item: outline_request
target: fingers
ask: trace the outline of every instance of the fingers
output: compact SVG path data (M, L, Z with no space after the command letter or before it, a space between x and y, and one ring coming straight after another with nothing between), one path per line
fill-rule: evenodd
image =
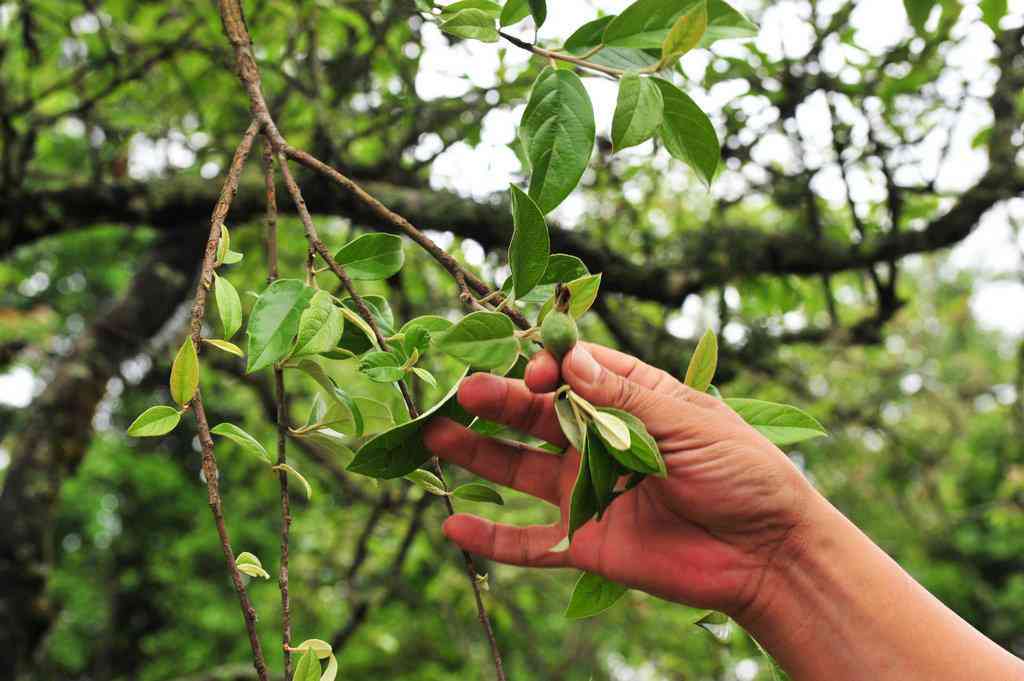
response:
M681 408L700 408L672 395L660 394L632 379L618 374L601 364L591 353L588 346L578 343L563 360L562 369L563 378L577 394L597 406L613 407L629 412L642 420L651 434L658 439L673 435L679 429Z
M522 381L504 378L484 373L478 373L470 376L462 382L458 395L459 403L471 413L482 418L502 423L514 429L525 432L558 446L564 446L568 444L558 425L553 405L553 395L541 395L531 392Z
M428 425L424 434L424 441L428 449L439 457L462 467L497 484L518 490L558 506L559 500L559 476L562 460L559 456L527 447L517 448L474 432L448 419L436 418Z
M532 357L526 368L524 379L526 385L533 393L549 393L555 391L559 386L561 379L561 369L558 361L548 350L541 350Z
M457 514L447 519L442 527L445 535L466 551L503 563L531 567L566 567L571 564L568 551L550 552L564 538L565 533L560 525L534 526L523 527L496 523L471 515Z

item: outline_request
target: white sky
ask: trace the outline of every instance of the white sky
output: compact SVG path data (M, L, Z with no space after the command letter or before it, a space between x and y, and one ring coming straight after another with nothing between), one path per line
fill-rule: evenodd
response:
M987 213L978 230L951 251L941 275L951 277L964 270L974 273L977 282L971 300L971 308L981 323L1015 338L1024 335L1023 235L1015 243L1008 216L1024 221L1024 199L1014 199ZM520 164L506 145L513 140L522 105L509 110L494 110L485 117L481 144L475 150L460 142L443 153L433 164L432 185L480 198L505 189L516 177ZM416 84L419 97L459 96L473 86L493 86L498 65L497 46L468 41L452 47L433 25L423 26L424 53ZM968 104L969 124L958 128L950 164L937 168L942 138L929 139L916 166L926 177L936 174L939 188L957 191L971 185L985 170L985 154L970 147L975 133L991 121L983 105ZM994 79L988 61L993 53L991 32L974 18L981 12L974 5L965 9L960 28L966 40L946 58L958 70L951 82L940 82L939 88L955 94L960 83L952 81L965 74L977 74L970 86L971 95L985 97ZM765 13L757 46L771 55L799 58L807 49L812 35L803 25L805 3L798 0L780 0ZM899 0L861 0L854 16L858 44L870 50L884 50L910 30ZM162 170L165 166L188 167L194 160L190 147L183 132L164 140L135 139L132 157L133 175ZM627 0L591 0L567 2L549 1L549 16L540 36L545 39L564 38L601 9L615 13L631 3ZM830 139L827 111L821 98L812 98L798 113L798 124L809 146L803 149L803 161L813 166L828 163ZM0 376L0 402L25 407L42 384L26 367L17 367ZM607 134L615 104L615 83L590 77L584 81L594 104L599 133ZM684 306L671 331L689 336L707 323L714 312L695 298ZM797 162L790 137L766 134L755 150L756 155L791 165ZM725 84L708 92L690 92L711 114L740 92ZM814 188L826 198L842 201L844 189L834 166L821 171ZM880 190L876 179L856 172L850 174L853 196L866 200L877 198ZM572 227L586 207L577 192L554 213L559 222ZM683 63L689 76L698 78L709 60L706 50L699 50L684 57ZM674 186L684 186L685 170L677 163L656 157L653 161L671 169L664 177ZM822 53L825 67L834 62L837 70L848 53L838 46L830 46ZM1024 0L1009 0L1010 12L1003 25L1018 24L1024 14ZM507 49L506 66L524 68L530 56L519 49ZM428 155L439 149L439 137L425 135L415 155ZM805 322L800 313L790 313L781 323L794 328ZM639 158L650 157L650 143L626 152ZM740 54L735 44L718 43L715 52ZM728 192L733 181L725 177L713 191ZM822 13L829 13L838 2L821 1ZM751 9L750 0L732 0L739 9ZM70 119L64 124L73 128L76 123ZM191 137L205 133L189 131Z

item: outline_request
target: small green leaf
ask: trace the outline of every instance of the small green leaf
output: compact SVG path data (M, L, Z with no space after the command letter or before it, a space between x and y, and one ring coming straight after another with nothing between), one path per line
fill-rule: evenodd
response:
M269 580L270 576L263 567L261 561L253 554L249 552L242 552L236 556L235 564L237 569L241 572L251 577L258 577Z
M291 681L319 681L321 673L321 669L319 661L315 652L310 648L301 656L294 670Z
M711 384L717 368L718 352L717 337L712 329L708 329L697 344L688 366L685 376L684 383L699 392L705 392Z
M462 10L442 21L439 27L442 31L461 38L474 39L484 42L496 42L499 37L493 16L480 9L471 8Z
M780 447L819 437L828 436L827 432L817 420L796 407L787 405L752 399L736 398L723 400L748 423L764 435L770 441Z
M544 215L554 209L573 191L585 171L592 153L596 132L593 109L588 95L579 77L573 71L548 67L536 79L520 125L520 134L532 167L529 193Z
M498 505L504 505L504 500L500 494L492 488L486 485L478 483L467 483L456 488L451 492L451 496L465 500Z
M335 261L344 266L350 278L354 280L382 280L391 277L401 269L404 263L404 254L401 238L393 234L381 233L368 233L350 241L335 254Z
M297 479L303 487L308 500L312 498L312 489L308 481L297 470L287 463L282 463L272 467L274 470L283 471L289 475Z
M390 479L404 476L422 466L432 455L422 442L422 431L427 422L435 415L443 415L464 425L468 424L472 419L458 404L456 398L459 382L458 380L451 390L435 405L415 419L378 434L363 445L358 452L356 458L348 467L349 471L375 478Z
M662 55L659 64L660 69L669 66L698 45L707 29L709 19L707 2L701 2L688 11L677 17L662 45Z
M582 619L597 615L613 606L627 592L628 588L593 573L583 572L577 582L564 616L569 619Z
M331 295L327 291L319 290L312 296L307 307L301 312L294 349L291 353L291 358L328 352L336 347L343 333L344 317L340 309L333 304Z
M344 348L349 350L356 354L360 354L376 346L372 330L362 317L359 309L353 298L349 297L341 301L343 306L349 312L344 312L347 320L354 323L346 324L339 345ZM394 315L386 299L376 295L366 295L361 298L384 337L394 335Z
M219 315L222 323L225 339L230 339L235 335L241 326L242 320L242 310L240 298L234 286L225 278L219 276L214 273L214 293Z
M222 223L220 230L220 236L217 244L215 258L215 265L223 264L226 253L230 250L230 232L227 226Z
M320 639L307 639L298 645L292 648L292 652L305 652L311 649L318 659L327 659L332 655L333 651L332 646L327 642Z
M441 8L443 17L456 14L465 9L478 9L496 18L501 10L501 6L492 0L459 0Z
M627 412L613 408L601 407L598 411L613 414L626 424L630 432L630 445L628 450L608 449L613 457L626 468L639 473L656 475L663 478L667 476L667 469L663 458L660 453L657 443L647 430L642 421Z
M204 338L202 341L220 350L243 358L244 354L243 351L236 345L228 341L220 339L214 339Z
M508 0L502 10L500 16L500 25L504 27L512 25L531 15L530 7L527 0Z
M300 440L327 456L332 457L340 466L345 467L354 459L355 453L348 444L350 439L333 429L324 427L318 429L299 432L290 431L292 437Z
M400 413L396 416L388 406L378 401L363 397L352 397L352 401L356 409L361 415L363 430L359 435L372 435L392 427L397 423L408 421L408 415ZM332 427L356 436L356 424L349 405L340 401L332 399L322 416L322 425Z
M538 284L543 285L569 282L590 275L589 271L581 259L575 256L560 253L556 253L549 256L544 274Z
M444 332L453 326L452 322L446 318L435 315L424 315L415 318L405 323L401 328L400 333L404 334L408 333L411 329L418 326L426 330L430 334L432 339L436 335Z
M740 12L723 0L708 0L708 25L707 30L701 40L700 46L706 48L718 40L729 39L743 39L756 37L758 33L758 27Z
M360 371L374 381L381 383L391 383L403 380L406 371L402 368L402 361L393 352L375 351L366 354L361 358L359 367Z
M429 371L420 367L411 367L411 371L418 377L433 388L437 388L438 386L436 379Z
M220 435L233 441L240 446L248 453L253 455L267 463L273 463L270 455L259 441L242 429L230 423L225 422L219 424L209 431L213 434Z
M659 60L652 50L618 47L608 47L603 44L603 34L608 24L617 17L613 15L599 18L584 25L571 35L565 44L565 50L576 56L588 55L587 60L594 63L627 71L638 71L655 66Z
M514 337L515 328L512 322L506 315L495 312L478 311L467 315L450 329L437 338L437 348L474 368L483 369L491 369L508 365L513 362L519 351L519 341Z
M229 250L226 254L225 252L223 263L226 264L235 264L243 260L244 256L243 254L238 252Z
M402 332L401 351L406 358L410 358L415 353L421 356L427 352L430 348L431 334L424 326L414 325L406 331Z
M508 252L509 264L512 271L513 287L515 298L521 298L531 291L544 276L547 268L550 251L550 238L543 214L531 197L514 185L510 185L510 193L514 226L514 231Z
M538 29L546 22L547 12L546 0L528 0L530 12L534 18L535 24Z
M554 402L555 411L562 431L571 446L579 452L583 451L585 442L583 437L586 430L586 423L581 421L577 416L568 399L559 396Z
M653 136L662 121L664 104L661 90L648 78L642 78L634 73L628 73L620 79L618 97L612 125L612 137L614 150L619 150L640 144Z
M335 681L338 671L338 663L335 655L331 654L326 667L323 672L320 678L320 681Z
M432 473L422 469L417 469L403 476L407 480L415 484L431 494L445 497L448 493L442 480Z
M297 279L278 279L270 284L260 295L252 309L247 327L248 347L248 365L246 371L250 373L267 367L284 358L289 351L297 331L301 314L316 291Z
M569 309L570 314L577 319L588 311L596 299L602 279L602 273L582 277L566 284L571 294ZM554 307L554 297L545 302L538 314L537 324L540 325Z
M600 438L594 433L592 429L587 439L587 460L597 508L597 516L599 520L613 498L613 491L618 478L616 462Z
M598 506L591 477L587 452L588 448L584 446L584 450L580 452L580 462L576 480L571 493L568 529L568 535L570 542L575 532L594 516L597 512Z
M713 126L709 118L692 99L673 84L660 78L651 78L661 90L664 102L663 122L659 129L661 139L672 156L688 164L705 184L710 185L717 171L721 156L720 144Z
M199 366L197 352L190 335L180 347L173 362L170 377L170 392L172 397L179 405L184 406L192 399L199 385Z
M127 435L134 437L153 437L165 435L173 430L180 421L180 413L172 407L160 405L148 408L134 420L127 430Z
M723 399L722 395L716 386L712 385L709 385L706 391L709 394L719 399Z
M609 23L603 34L603 44L614 47L645 48L661 48L678 18L691 12L700 5L706 4L707 0L637 0Z
M630 431L626 423L615 414L598 410L593 416L592 422L599 436L610 448L621 450L629 450L631 440Z
M363 416L358 405L348 393L338 386L334 380L326 373L321 365L312 359L303 358L294 367L304 372L316 381L324 390L330 399L339 404L351 414L357 435L362 435L364 426Z

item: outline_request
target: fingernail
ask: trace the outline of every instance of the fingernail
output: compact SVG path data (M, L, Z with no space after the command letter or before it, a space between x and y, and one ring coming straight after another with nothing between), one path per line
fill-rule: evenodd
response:
M569 357L570 367L573 373L577 375L579 379L586 383L592 383L597 379L600 372L600 366L586 348L581 344L576 344Z

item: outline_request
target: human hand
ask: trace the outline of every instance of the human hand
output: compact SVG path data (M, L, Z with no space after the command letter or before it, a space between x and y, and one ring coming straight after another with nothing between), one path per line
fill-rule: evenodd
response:
M547 526L515 527L464 514L453 515L443 526L447 536L466 550L505 563L535 567L576 567L670 600L737 614L756 599L769 569L800 525L813 490L787 457L716 397L690 389L664 371L651 367L628 355L593 344L580 343L559 363L546 350L533 357L523 381L476 373L465 380L457 393L460 404L474 415L508 425L559 446L568 446L553 410L554 391L561 380L593 405L620 408L640 418L658 443L669 473L666 478L649 477L614 501L600 521L592 520L577 530L567 551L550 551L566 536L570 498L581 457L571 448L561 455L490 439L446 419L435 419L426 430L426 444L435 454L496 483L517 489L560 507L560 522Z

